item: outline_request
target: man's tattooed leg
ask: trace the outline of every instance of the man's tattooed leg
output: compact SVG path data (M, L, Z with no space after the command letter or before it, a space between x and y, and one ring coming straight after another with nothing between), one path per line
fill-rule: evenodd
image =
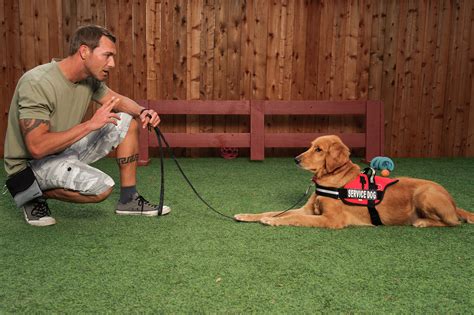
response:
M138 161L138 159L139 155L137 154L134 155L126 157L117 158L117 163L120 165L128 164L134 162Z

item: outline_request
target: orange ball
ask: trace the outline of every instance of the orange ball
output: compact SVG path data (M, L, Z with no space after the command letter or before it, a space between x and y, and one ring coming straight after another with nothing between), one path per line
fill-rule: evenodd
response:
M390 175L390 171L386 169L385 169L381 171L381 175L385 177L388 177Z

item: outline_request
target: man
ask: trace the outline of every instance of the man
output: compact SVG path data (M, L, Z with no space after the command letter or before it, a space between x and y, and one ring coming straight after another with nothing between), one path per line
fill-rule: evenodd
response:
M39 66L27 72L20 78L11 103L5 145L5 168L8 176L7 185L16 202L23 210L27 223L36 226L48 226L56 223L46 202L47 198L80 203L101 202L111 194L114 183L111 177L99 170L88 165L107 155L111 150L116 149L121 185L120 197L115 210L116 214L156 216L169 213L171 208L164 206L160 214L157 206L148 202L136 191L136 172L139 145L138 141L140 125L143 129L149 124L155 127L161 120L155 111L145 109L132 100L113 91L102 82L107 79L110 69L115 67L114 58L116 54L115 37L103 27L91 25L78 28L71 39L69 56L64 59ZM88 121L82 122L91 98L102 105Z

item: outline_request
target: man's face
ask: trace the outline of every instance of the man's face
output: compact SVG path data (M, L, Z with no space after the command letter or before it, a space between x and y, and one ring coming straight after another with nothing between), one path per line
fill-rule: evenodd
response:
M106 36L102 36L99 42L99 46L92 50L89 49L89 51L85 60L85 65L86 69L89 73L87 74L93 77L100 81L103 81L108 78L109 72L111 69L115 67L114 57L116 54L116 47L114 43L108 38Z

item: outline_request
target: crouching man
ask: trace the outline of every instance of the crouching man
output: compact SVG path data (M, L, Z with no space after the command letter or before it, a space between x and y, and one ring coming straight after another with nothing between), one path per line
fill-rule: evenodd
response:
M165 206L160 212L157 206L149 202L136 191L136 173L139 146L138 141L140 127L144 128L148 125L157 126L161 120L155 111L144 109L132 100L111 90L104 83L115 64L114 59L116 52L115 37L103 27L92 25L79 27L71 39L69 56L64 59L41 65L25 73L18 82L10 107L4 154L5 169L8 175L7 186L17 205L23 210L27 223L36 226L45 226L55 224L46 200L50 198L79 203L94 203L103 201L111 194L114 182L110 176L88 165L106 156L115 147L119 169L121 189L115 212L122 215L143 215L150 216L163 215L170 212L170 208ZM102 105L88 121L82 122L91 99Z

